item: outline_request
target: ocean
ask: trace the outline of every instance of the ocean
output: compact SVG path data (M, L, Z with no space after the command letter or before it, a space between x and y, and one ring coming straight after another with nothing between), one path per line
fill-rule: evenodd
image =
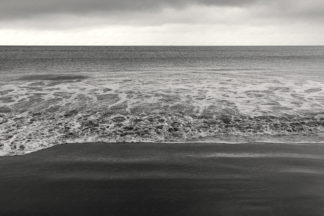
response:
M207 142L236 144L241 143L322 143L324 135L324 47L141 47L37 47L1 46L0 51L0 155L5 156L25 154L60 144L71 143L100 142L108 143L125 142L175 143Z

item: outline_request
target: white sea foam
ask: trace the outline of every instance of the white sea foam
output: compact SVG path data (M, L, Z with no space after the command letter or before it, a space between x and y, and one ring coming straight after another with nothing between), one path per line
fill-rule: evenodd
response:
M0 88L0 154L23 154L59 144L74 142L178 142L194 140L199 141L212 136L224 141L229 137L236 137L237 141L242 138L296 136L311 137L315 140L321 140L321 135L324 131L324 85L321 81L307 80L301 82L283 77L265 76L255 76L241 72L212 73L208 72L190 73L174 73L170 71L162 74L136 73L111 73L107 76L101 75L79 80L20 80L16 80L6 83L1 83Z
M193 154L189 154L185 155L186 157L201 158L250 158L300 158L317 160L321 160L323 159L322 155L305 154L289 153L254 153L245 152L241 153L213 153Z

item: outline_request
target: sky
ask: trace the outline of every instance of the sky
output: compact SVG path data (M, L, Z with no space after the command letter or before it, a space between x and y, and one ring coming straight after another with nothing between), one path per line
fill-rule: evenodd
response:
M0 45L324 45L324 0L319 0L0 0Z

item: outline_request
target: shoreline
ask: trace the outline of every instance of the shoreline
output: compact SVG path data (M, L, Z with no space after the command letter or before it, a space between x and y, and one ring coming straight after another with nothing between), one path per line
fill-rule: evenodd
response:
M142 215L286 215L301 215L320 216L323 211L324 199L324 144L293 145L283 144L245 144L235 145L208 143L167 144L161 143L121 143L110 144L103 143L85 143L60 145L26 155L14 157L0 157L0 215Z
M0 157L15 157L32 154L41 151L49 149L57 146L66 145L81 145L95 143L95 144L112 145L121 145L126 144L132 145L143 144L156 145L154 144L162 145L160 144L167 145L179 144L186 145L244 145L248 144L253 145L307 145L311 144L314 145L324 145L324 141L320 140L321 137L294 136L290 136L272 137L263 136L263 139L260 138L256 139L250 139L247 137L243 138L239 136L233 136L226 139L224 137L197 139L198 140L176 141L165 141L161 142L157 141L135 141L119 142L115 141L111 142L100 141L90 142L71 142L51 145L49 146L41 146L43 147L38 149L22 152L13 152L9 153L4 150L0 151Z

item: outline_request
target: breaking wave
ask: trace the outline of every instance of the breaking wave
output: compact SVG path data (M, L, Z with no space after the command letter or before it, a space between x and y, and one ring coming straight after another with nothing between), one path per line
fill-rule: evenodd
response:
M289 140L295 142L309 141L320 142L324 131L324 84L316 81L292 80L285 78L277 78L264 76L260 77L244 74L235 74L228 71L223 74L207 72L203 73L193 72L184 74L172 73L162 76L155 74L110 73L109 77L97 76L92 77L63 75L56 76L42 75L33 75L14 80L0 85L0 155L7 155L23 154L59 144L79 142L183 142L217 140L221 142L227 142Z

